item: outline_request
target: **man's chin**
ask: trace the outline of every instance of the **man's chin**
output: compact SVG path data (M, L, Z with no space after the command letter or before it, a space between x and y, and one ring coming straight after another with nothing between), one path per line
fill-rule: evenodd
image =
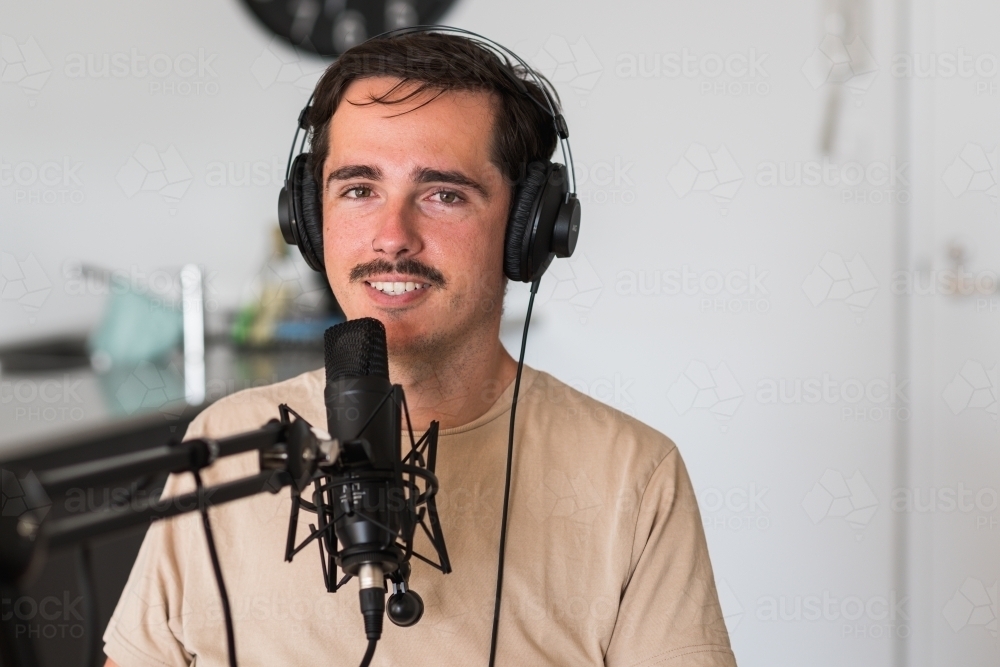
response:
M396 332L387 326L387 344L390 361L402 363L408 366L415 366L422 367L433 366L445 356L445 351L449 347L445 338L441 336L423 335L417 335L407 332Z
M413 304L390 307L362 299L351 303L346 309L350 319L370 317L380 320L386 328L387 342L390 358L406 364L433 364L441 361L460 347L475 343L478 329L490 328L493 318L490 314L470 313L451 308L443 312L437 299L422 299ZM498 335L498 322L496 325L494 335Z
M411 310L370 308L356 309L348 314L348 319L353 320L365 318L373 318L378 320L385 326L388 351L391 357L410 357L421 354L431 347L430 340L435 337L426 329L429 323Z
M436 323L440 328L440 323L415 314L411 317L378 317L386 327L387 345L390 358L408 364L434 364L440 362L458 347L468 344L469 328L451 321L451 328L443 329L434 327Z

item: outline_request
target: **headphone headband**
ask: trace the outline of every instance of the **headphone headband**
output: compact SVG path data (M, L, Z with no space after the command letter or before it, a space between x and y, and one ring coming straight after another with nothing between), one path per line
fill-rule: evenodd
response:
M507 47L473 31L451 26L433 24L404 27L384 32L374 36L370 39L391 38L401 35L433 32L460 35L490 49L504 60L506 66L508 57L516 61L534 81L546 99L546 105L542 105L538 100L528 93L523 81L510 68L504 68L505 72L521 93L542 109L552 118L560 144L564 161L569 170L570 180L570 193L576 195L576 181L571 148L569 144L569 133L568 126L562 114L557 112L547 81L519 55Z
M575 196L576 188L575 167L570 146L568 125L563 115L557 112L546 80L542 77L518 55L508 48L480 34L460 28L442 25L421 25L399 28L381 33L366 40L389 39L402 35L433 32L455 34L467 37L479 44L492 50L494 54L500 56L508 66L502 69L522 94L550 116L555 127L563 158L569 173L569 193ZM295 146L298 141L299 131L306 132L306 117L315 95L315 89L310 95L299 115L297 128L294 136L286 166L285 178L287 182L295 153ZM522 80L509 67L508 56L516 61L532 78L545 98L546 104L542 105L534 96L530 95ZM303 136L302 144L299 148L299 153L303 152L307 136Z

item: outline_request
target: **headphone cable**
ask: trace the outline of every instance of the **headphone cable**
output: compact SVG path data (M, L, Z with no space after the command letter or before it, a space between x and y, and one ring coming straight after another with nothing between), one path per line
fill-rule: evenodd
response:
M526 312L526 317L523 331L511 405L504 491L504 496L502 512L498 565L494 612L489 661L489 666L494 667L496 654L501 603L509 503L513 455L513 447L516 409L523 366L528 332L534 300L541 279L541 275L531 283L529 300Z
M91 547L89 542L85 541L79 544L76 553L77 573L84 610L83 614L84 628L82 657L81 664L85 667L92 667L97 664L95 658L94 649L100 636L97 632L98 624L94 581L92 568Z

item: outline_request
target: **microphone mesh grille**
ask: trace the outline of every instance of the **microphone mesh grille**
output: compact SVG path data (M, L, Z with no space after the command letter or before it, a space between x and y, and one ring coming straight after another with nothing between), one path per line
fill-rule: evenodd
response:
M389 380L386 335L385 327L379 320L372 318L363 318L344 322L327 329L324 336L324 347L327 383L345 377L379 376Z

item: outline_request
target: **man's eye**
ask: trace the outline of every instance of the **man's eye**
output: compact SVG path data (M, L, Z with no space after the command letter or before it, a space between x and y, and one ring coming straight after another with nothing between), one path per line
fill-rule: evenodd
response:
M447 204L452 204L457 203L461 199L457 193L450 191L440 191L435 193L439 198L439 202Z
M371 188L364 186L356 186L349 189L345 194L353 198L365 198L371 196Z

